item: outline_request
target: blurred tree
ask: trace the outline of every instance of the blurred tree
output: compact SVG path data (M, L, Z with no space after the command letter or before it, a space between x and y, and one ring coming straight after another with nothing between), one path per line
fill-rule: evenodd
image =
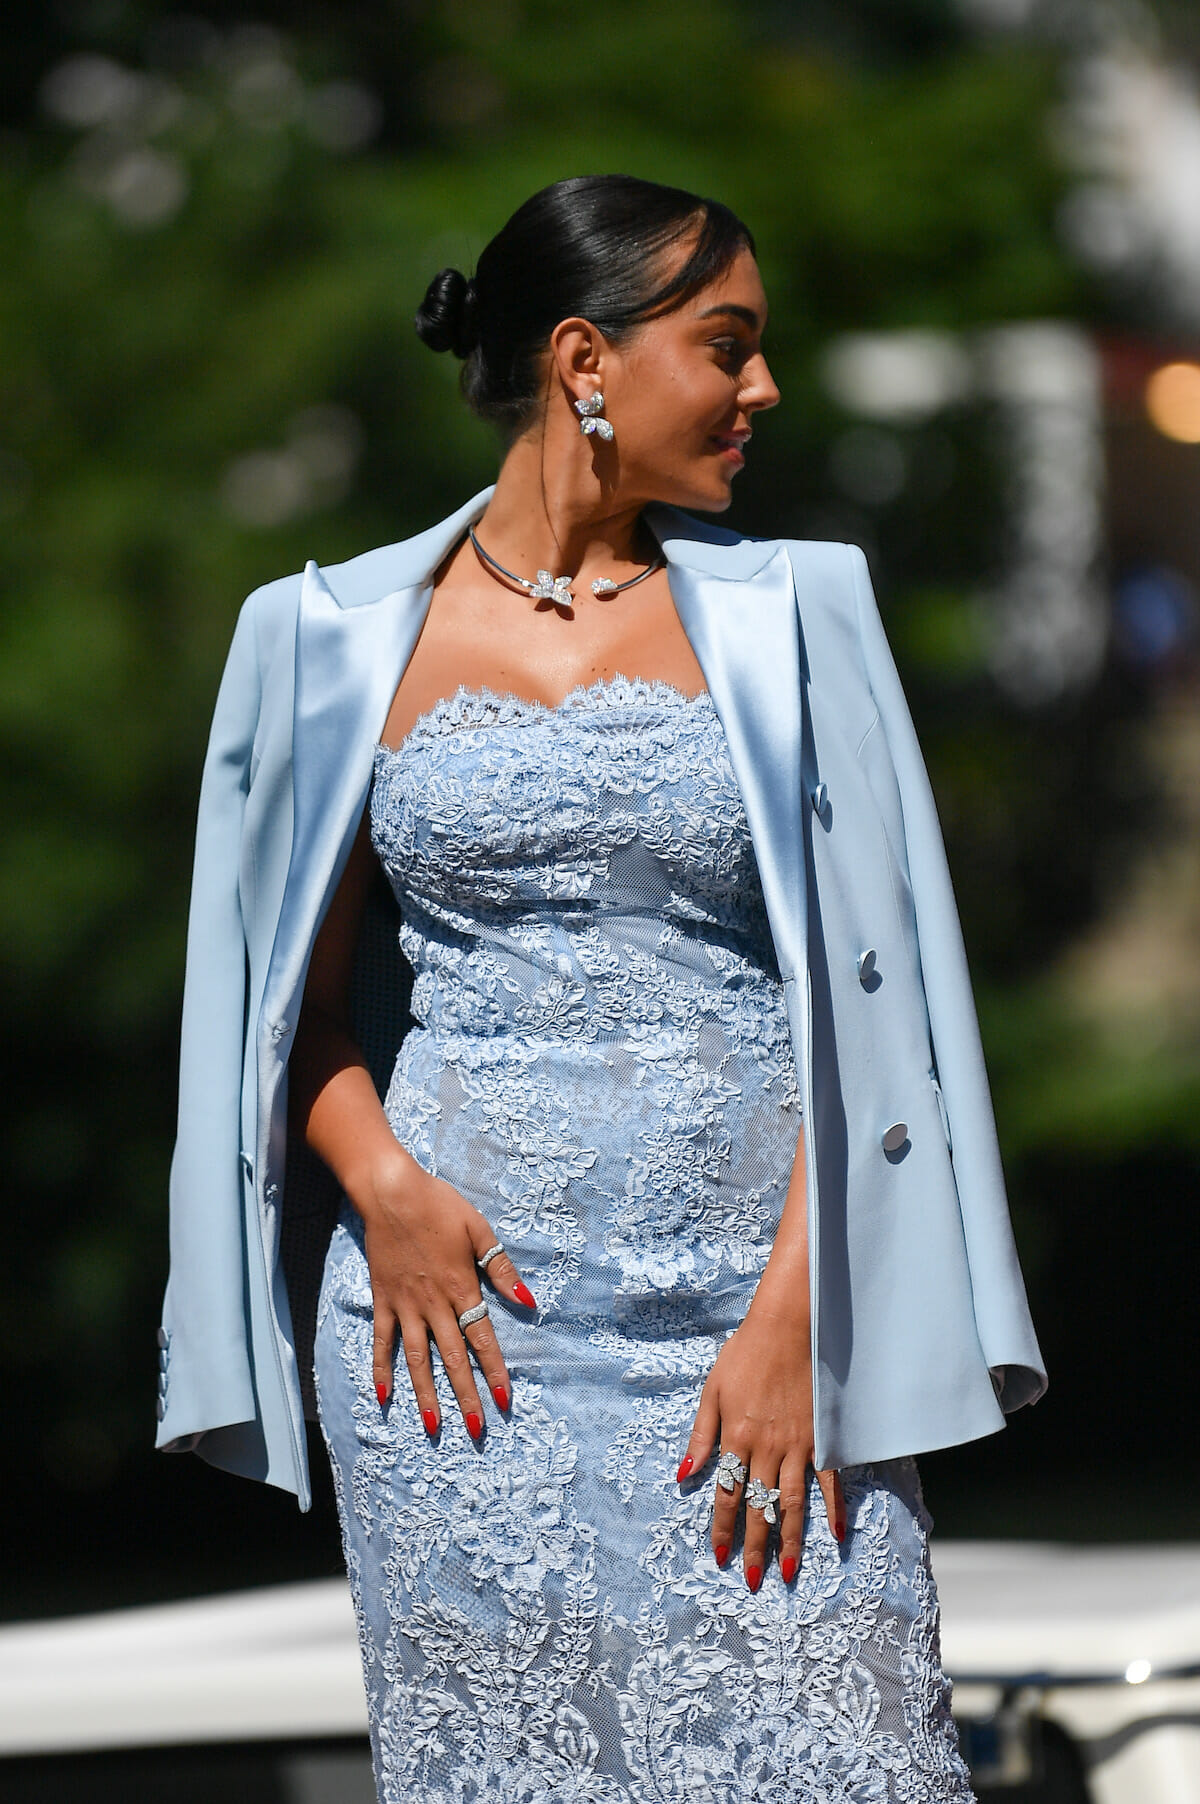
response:
M7 525L0 589L1 947L14 1061L4 1099L6 1177L29 1251L0 1278L0 1350L13 1422L47 1498L46 1535L57 1535L85 1491L94 1523L108 1506L128 1523L133 1488L178 1498L183 1488L147 1463L152 1338L165 1264L165 1195L194 796L212 699L238 602L260 580L404 536L443 514L492 475L496 448L455 397L456 367L419 347L408 322L429 278L445 261L467 264L525 195L561 175L618 167L721 195L753 224L773 309L767 345L788 404L767 418L735 514L746 529L855 539L868 547L930 751L982 986L1024 984L1022 1011L988 1008L989 1039L1026 1148L1089 1129L1086 1101L1032 1120L1025 1102L1043 1089L1016 1036L1075 1055L1039 979L1047 956L1095 910L1097 870L1129 823L1112 805L1127 697L1103 687L1064 716L1018 724L989 683L961 598L992 549L1000 485L988 422L968 412L908 436L908 481L888 500L848 499L829 452L846 423L820 383L817 352L840 330L1095 313L1103 302L1058 245L1054 214L1064 186L1043 126L1058 83L1057 51L1016 39L980 41L942 0L780 6L768 0L611 0L597 32L551 0L405 0L390 7L260 4L252 21L228 4L186 14L114 2L18 12L4 78L9 128L0 145L0 513ZM1068 853L1059 826L1066 801L1083 817ZM1123 1145L1143 1131L1130 1110Z

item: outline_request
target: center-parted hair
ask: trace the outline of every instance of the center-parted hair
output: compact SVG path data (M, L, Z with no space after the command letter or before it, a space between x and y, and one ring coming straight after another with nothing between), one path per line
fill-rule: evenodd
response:
M672 310L725 273L742 249L756 250L750 230L723 204L677 189L626 175L573 177L544 188L524 203L485 247L470 281L456 268L443 269L430 284L415 320L418 336L435 351L450 351L464 361L462 389L475 413L498 426L510 441L532 421L540 404L539 361L554 327L566 317L585 317L616 344L641 322ZM688 255L669 279L662 279L662 254L685 240L692 240Z

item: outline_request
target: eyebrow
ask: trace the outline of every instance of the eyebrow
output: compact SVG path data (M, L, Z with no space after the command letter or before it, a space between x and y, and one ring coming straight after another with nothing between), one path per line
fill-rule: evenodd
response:
M757 331L759 324L759 317L753 309L732 303L718 305L708 309L696 316L701 319L707 319L716 316L732 316L743 322L752 330Z

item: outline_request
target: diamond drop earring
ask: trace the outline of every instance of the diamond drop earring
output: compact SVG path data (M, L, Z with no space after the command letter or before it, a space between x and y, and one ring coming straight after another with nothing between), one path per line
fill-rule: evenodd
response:
M602 392L597 391L585 399L573 402L576 411L580 416L580 429L582 434L586 436L596 435L608 442L614 442L614 428L610 421L601 417L606 402Z

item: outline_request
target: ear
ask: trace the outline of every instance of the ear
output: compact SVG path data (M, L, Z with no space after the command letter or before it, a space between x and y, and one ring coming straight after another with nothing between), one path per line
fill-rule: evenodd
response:
M602 333L590 322L582 318L569 318L557 324L550 336L549 345L552 372L555 372L571 399L582 399L603 382L604 359L607 345Z

